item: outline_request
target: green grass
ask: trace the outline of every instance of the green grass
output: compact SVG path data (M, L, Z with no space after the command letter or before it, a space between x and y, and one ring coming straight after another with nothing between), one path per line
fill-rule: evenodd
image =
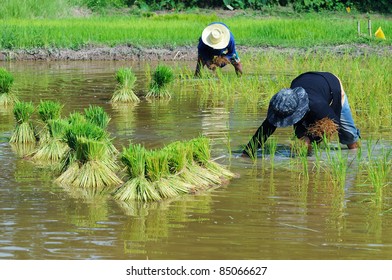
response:
M373 34L380 25L386 34L387 40L369 39L364 27L364 34L358 37L357 30L357 19L350 15L339 14L335 15L314 14L300 15L288 18L272 17L262 18L258 17L240 16L228 18L221 18L213 14L192 14L156 15L151 17L135 16L100 17L43 19L39 18L29 19L0 19L0 28L2 32L0 36L0 49L61 48L68 48L77 49L85 46L96 45L114 46L124 44L131 44L135 46L157 46L161 47L196 46L199 36L206 25L213 21L224 21L231 29L238 45L249 46L309 47L324 45L329 45L357 43L370 43L374 45L392 45L392 20L385 17L375 17L372 21L374 28ZM361 23L366 24L367 20L363 15Z

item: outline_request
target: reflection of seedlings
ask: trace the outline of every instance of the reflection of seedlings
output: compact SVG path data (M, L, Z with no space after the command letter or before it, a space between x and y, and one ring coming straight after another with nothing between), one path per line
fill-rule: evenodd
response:
M134 91L135 85L137 78L131 68L121 68L117 71L116 75L116 79L118 83L117 89L115 91L111 99L111 102L116 103L132 103L140 101L140 100Z
M167 89L168 84L174 80L173 70L169 67L164 65L158 65L155 70L153 74L152 79L150 83L149 91L146 96L148 98L170 98L171 96Z
M32 123L31 123L30 119L35 110L34 105L30 102L16 102L13 111L16 122L16 126L13 134L10 139L10 143L35 143L36 139Z
M4 106L13 105L18 101L16 97L11 90L14 80L13 76L8 71L3 68L0 68L0 105Z

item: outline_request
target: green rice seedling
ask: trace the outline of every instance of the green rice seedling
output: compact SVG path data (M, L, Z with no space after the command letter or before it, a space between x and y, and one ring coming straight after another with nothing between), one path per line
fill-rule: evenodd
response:
M44 142L48 137L49 139L49 133L48 126L47 124L49 120L58 119L61 117L61 112L64 106L58 102L49 100L45 101L41 100L38 106L38 114L43 123L43 126L40 131L39 129L38 136L40 142Z
M36 138L33 126L30 119L35 110L34 105L30 102L16 102L13 111L16 122L16 126L14 130L13 134L10 139L10 143L36 143Z
M40 117L41 120L46 124L49 120L58 119L61 117L61 113L64 106L65 105L63 105L56 101L47 100L45 101L41 100L38 106L38 113Z
M246 153L252 161L255 165L256 164L258 157L257 153L257 149L256 147L258 146L256 140L253 141L252 138L249 142L249 145L248 145L244 148Z
M102 107L93 105L90 105L89 108L85 109L85 116L84 114L86 121L87 121L101 128L106 131L108 125L111 119L109 115L106 113ZM112 154L113 155L117 155L118 151L112 143L108 132L106 132L106 139L108 146L108 152Z
M145 176L146 172L146 162L147 152L145 148L139 144L134 145L130 144L128 148L123 150L120 157L122 163L125 165L128 176L128 180L118 188L117 188L113 194L114 198L125 201L130 201L134 200L139 201L157 201L161 199L161 197L159 193L151 183L147 179Z
M153 74L152 79L150 83L149 90L146 96L148 98L169 98L172 96L171 95L167 89L168 84L172 82L174 80L174 76L173 72L171 68L165 65L158 65L155 70Z
M14 105L18 100L12 91L12 87L14 80L14 78L11 73L9 73L6 69L2 68L0 68L0 105L6 107L10 105Z
M267 144L270 156L270 163L272 168L274 167L275 153L276 155L277 147L277 139L274 137L270 137L267 142L266 144Z
M375 192L375 199L377 203L381 202L383 198L383 191L384 187L388 185L391 168L392 161L390 157L392 153L392 149L386 150L383 148L380 156L374 159L369 159L367 167L368 175Z
M312 142L312 150L315 157L315 159L314 164L316 168L316 172L319 173L321 169L322 155L322 151L319 146L316 142Z
M111 101L113 103L133 103L138 102L140 101L139 97L135 94L134 89L137 78L131 68L120 68L116 73L116 79L118 84L116 89L112 96Z
M84 111L86 120L95 125L103 129L106 129L111 119L107 113L106 113L102 107L93 105L90 105L89 108L85 109Z
M332 181L333 186L343 188L345 184L346 175L347 171L348 163L348 155L346 154L344 155L341 149L340 145L338 145L338 149L333 152L332 152L330 147L328 145L326 149L327 163L328 169L330 172L328 173L331 178L331 183Z
M36 161L43 162L50 164L59 163L60 161L65 155L69 149L67 144L64 139L65 132L68 128L69 124L68 124L67 120L61 119L48 119L47 122L49 136L32 155L32 160Z
M87 121L84 115L79 112L74 112L70 114L67 119L69 123L69 124L73 125L71 124L79 123L83 123L87 122Z

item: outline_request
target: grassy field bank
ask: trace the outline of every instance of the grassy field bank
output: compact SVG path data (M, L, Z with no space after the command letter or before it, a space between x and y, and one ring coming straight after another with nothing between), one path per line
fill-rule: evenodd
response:
M372 25L372 38L367 30L368 18L364 15L336 14L316 14L316 13L292 15L288 17L264 17L251 15L219 16L215 13L189 14L182 14L174 13L148 16L117 16L107 17L97 16L77 18L72 17L56 19L0 19L0 50L12 50L41 48L45 49L56 48L79 49L89 46L103 46L114 47L120 45L131 45L137 47L166 47L195 46L202 30L209 23L215 21L223 21L230 27L234 34L238 45L253 47L295 47L304 48L318 46L328 46L342 44L368 44L372 46L392 46L392 19L387 17L375 16L371 19ZM382 27L387 40L374 38L374 33L378 27ZM358 34L357 25L358 20L361 26L361 35Z

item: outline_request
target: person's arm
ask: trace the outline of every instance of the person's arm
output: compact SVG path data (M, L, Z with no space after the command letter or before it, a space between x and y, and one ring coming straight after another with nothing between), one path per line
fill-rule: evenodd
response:
M261 126L258 128L256 132L248 143L245 147L243 151L243 154L251 157L255 157L257 151L267 140L269 136L273 134L276 129L276 127L269 123L267 119L265 119Z

